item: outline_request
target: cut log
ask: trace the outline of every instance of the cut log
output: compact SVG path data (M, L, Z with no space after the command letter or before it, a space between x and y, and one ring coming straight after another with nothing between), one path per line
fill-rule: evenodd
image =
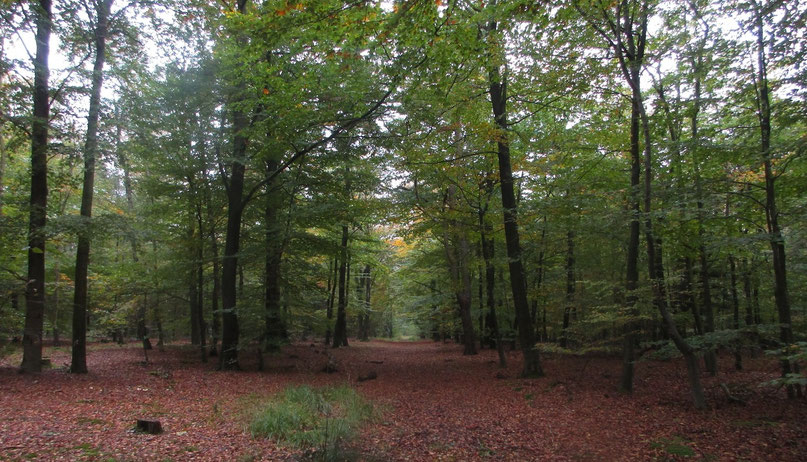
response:
M160 434L163 430L159 421L154 420L138 419L136 425L136 429L141 432L151 434Z

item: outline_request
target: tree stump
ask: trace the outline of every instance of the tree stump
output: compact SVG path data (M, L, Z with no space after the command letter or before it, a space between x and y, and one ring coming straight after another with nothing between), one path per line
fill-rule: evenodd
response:
M367 373L368 374L360 375L356 381L361 382L376 379L377 375L376 371L372 370Z
M159 421L154 420L138 419L136 425L136 429L141 432L151 434L160 434L163 430Z

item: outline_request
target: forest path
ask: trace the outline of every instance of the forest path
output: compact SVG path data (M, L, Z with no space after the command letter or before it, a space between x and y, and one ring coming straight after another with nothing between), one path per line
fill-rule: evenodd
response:
M147 366L137 345L93 345L88 356L89 374L76 376L63 372L70 355L66 348L46 349L55 367L37 376L17 374L10 357L0 363L0 460L222 460L295 460L300 454L274 445L270 440L253 439L245 429L246 415L272 394L291 384L323 385L347 382L384 409L382 417L364 430L357 444L367 460L459 461L474 460L664 460L690 453L695 460L765 460L794 461L807 459L807 403L786 401L783 393L758 388L756 384L777 376L779 366L767 356L746 360L747 371L724 370L715 378L703 377L713 409L697 413L690 404L683 367L679 362L639 362L634 396L624 396L615 392L620 360L612 358L544 357L546 378L519 380L519 353L509 352L509 368L499 369L495 351L484 350L477 356L462 356L460 345L429 342L351 342L351 347L333 350L318 343L300 343L285 347L282 353L266 357L266 371L257 372L254 352L242 353L244 372L216 372L214 363L200 364L197 350L188 345L172 345L164 352L152 351ZM166 431L159 436L131 433L135 418L159 418ZM745 389L746 407L729 403L720 388L721 382ZM332 374L320 372L331 354L339 370ZM358 376L375 370L377 379L357 383Z

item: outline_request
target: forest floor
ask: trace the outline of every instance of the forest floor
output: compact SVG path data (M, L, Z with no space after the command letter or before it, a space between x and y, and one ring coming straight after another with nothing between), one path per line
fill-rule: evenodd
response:
M68 348L45 348L54 367L38 375L18 374L14 355L0 360L0 460L210 461L299 460L303 454L250 435L247 424L250 413L271 395L292 384L322 385L348 383L383 410L380 419L367 425L354 444L353 458L370 461L601 460L746 460L807 461L807 402L786 400L783 391L757 386L777 376L779 366L768 357L746 358L744 371L734 371L732 357L722 358L718 377L703 377L711 409L698 412L691 405L682 362L643 361L637 365L634 395L626 396L615 392L621 364L617 358L544 356L545 378L528 380L518 378L520 355L511 351L507 370L499 369L494 351L486 350L475 356L463 356L459 345L426 342L352 342L349 348L333 350L309 343L286 346L281 354L266 357L267 369L259 373L255 354L242 353L243 372L215 372L215 358L205 365L198 360L198 350L188 345L169 345L165 352L150 351L148 365L143 363L143 351L136 345L93 344L88 355L89 375L67 374ZM136 418L160 419L165 432L155 436L132 431ZM339 370L333 374L321 372L330 352ZM357 383L357 376L376 371L377 379ZM745 403L730 402L722 384Z

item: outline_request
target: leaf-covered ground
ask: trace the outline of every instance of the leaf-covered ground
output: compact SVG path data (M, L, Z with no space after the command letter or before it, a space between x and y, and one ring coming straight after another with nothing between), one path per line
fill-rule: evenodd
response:
M287 346L282 353L266 358L267 370L258 373L255 355L243 353L243 372L215 372L215 362L200 364L197 350L187 345L171 345L165 352L151 351L149 364L143 364L142 350L135 346L97 345L90 349L87 375L66 374L67 349L46 349L54 367L39 375L19 375L12 356L0 363L0 460L118 460L122 461L199 460L297 460L301 454L261 439L253 439L245 428L250 413L267 397L290 384L322 385L348 382L384 410L381 419L367 426L354 446L361 459L374 461L559 460L758 460L807 461L807 402L786 400L783 392L757 386L777 375L777 364L766 357L746 358L746 371L734 372L730 357L724 358L717 378L703 377L712 409L697 413L690 404L684 369L679 362L640 362L633 397L614 392L620 369L618 358L544 357L546 378L529 380L518 379L519 355L511 352L509 369L499 370L495 353L487 350L476 356L462 356L458 345L425 342L397 343L376 341L367 343L353 342L349 348L334 350L310 343ZM136 418L159 419L166 431L158 436L132 432ZM339 370L331 374L321 372L330 353ZM746 403L730 402L721 384ZM376 371L377 379L358 382L357 377Z

